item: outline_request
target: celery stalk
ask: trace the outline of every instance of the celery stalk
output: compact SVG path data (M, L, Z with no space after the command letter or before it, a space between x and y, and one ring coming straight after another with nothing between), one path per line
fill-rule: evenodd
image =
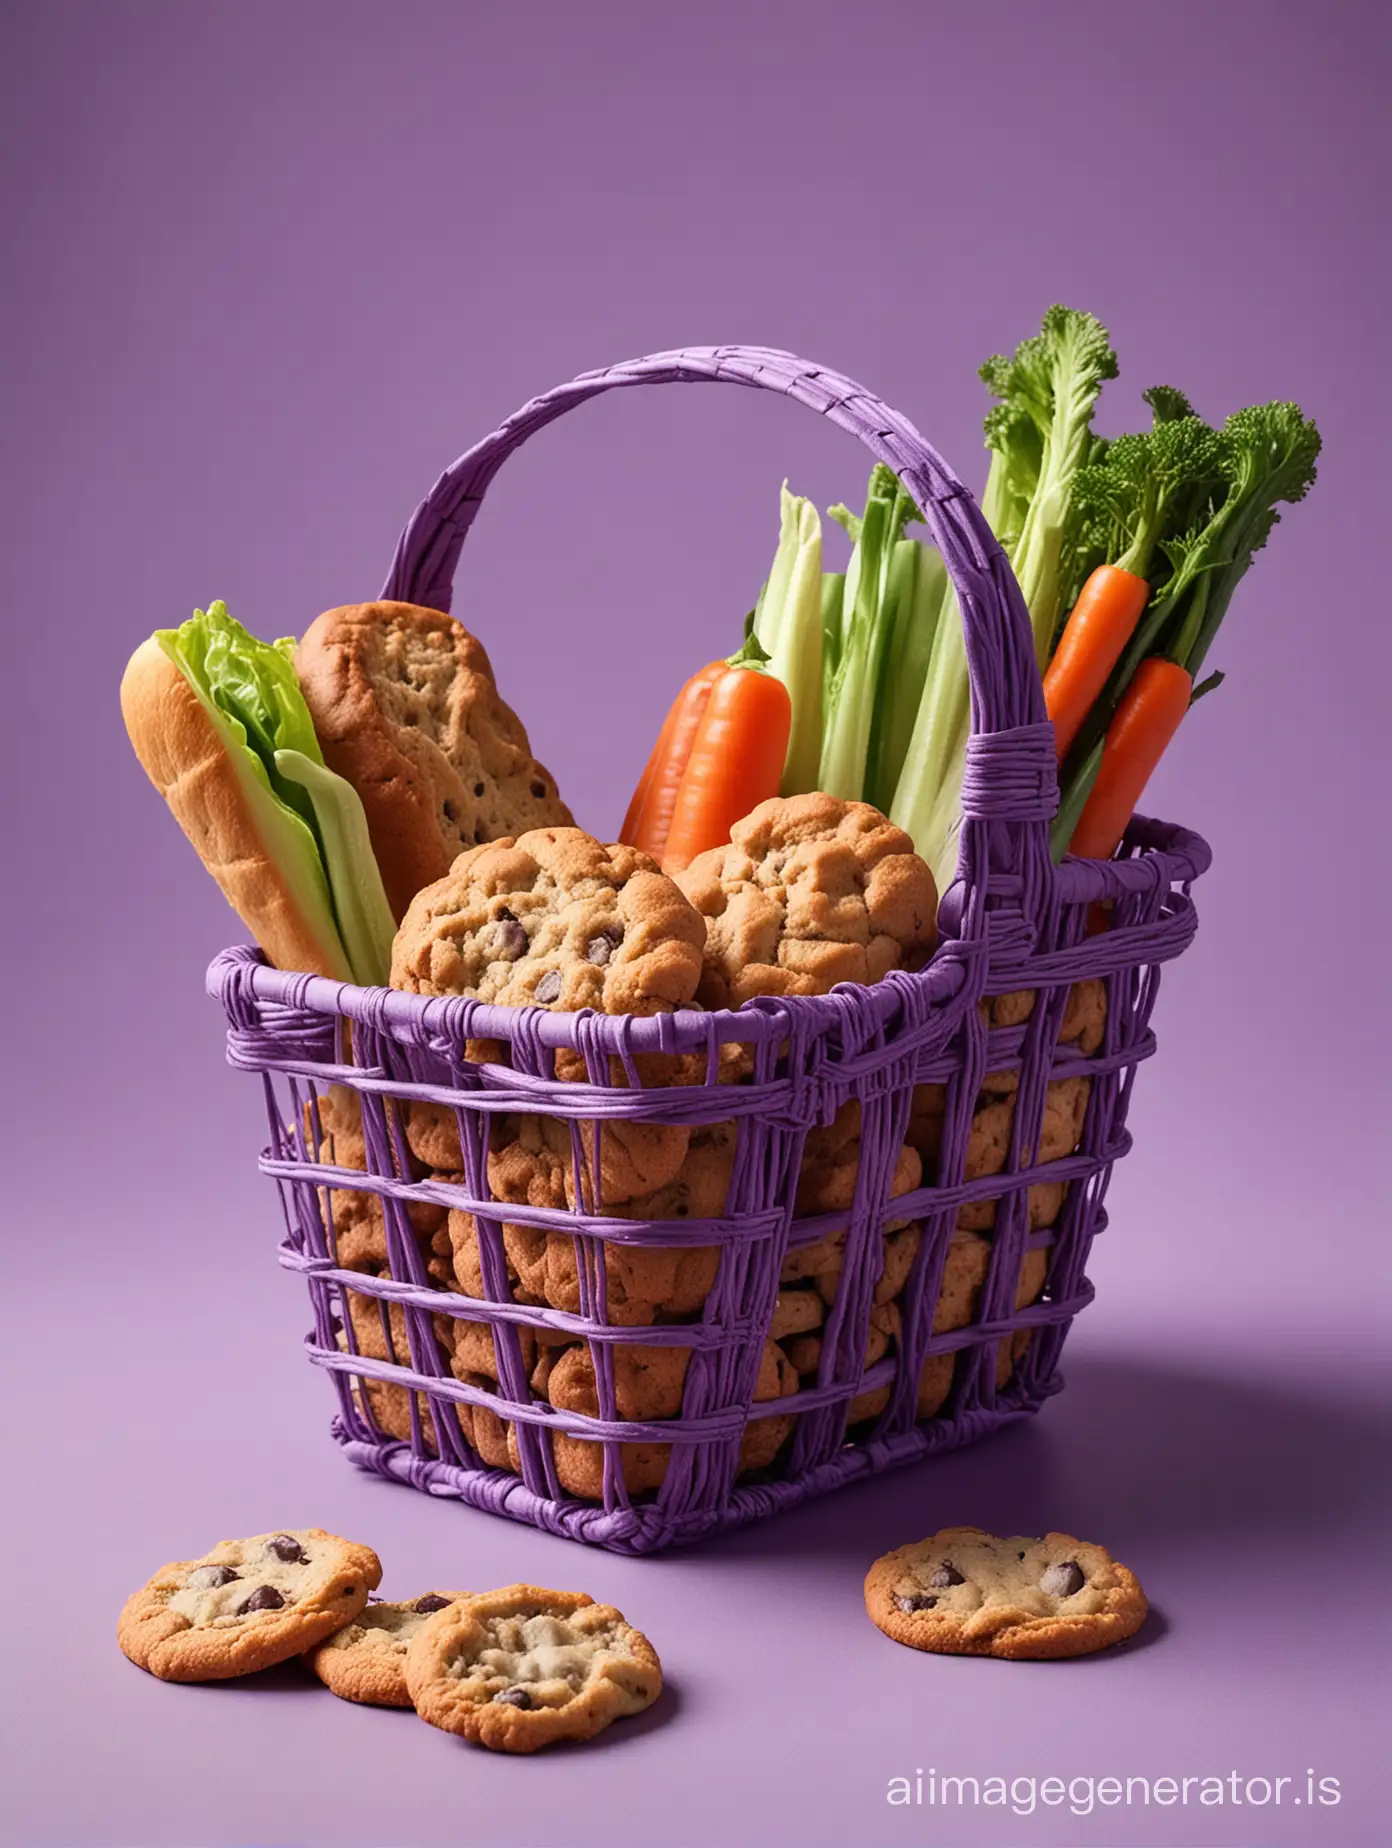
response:
M909 748L948 586L945 563L936 548L915 540L900 539L893 548L886 594L890 618L890 629L872 721L865 799L888 814Z
M842 644L842 624L845 583L845 573L823 573L821 593L823 687L823 712L829 704L831 684L840 659Z
M821 522L814 504L789 492L786 481L782 485L780 538L772 567L756 609L755 633L769 658L769 672L787 687L792 707L792 724L780 793L785 796L809 792L817 787L822 731L823 660Z
M853 801L865 798L872 725L891 635L893 607L888 596L891 562L906 521L919 515L893 471L877 463L870 479L864 516L858 522L841 507L830 510L856 539L844 586L841 628L842 645L826 706L818 787L828 794Z

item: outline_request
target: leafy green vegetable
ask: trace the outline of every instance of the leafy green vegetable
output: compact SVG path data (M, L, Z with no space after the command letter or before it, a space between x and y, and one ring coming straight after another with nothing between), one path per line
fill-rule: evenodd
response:
M1148 438L1152 444L1173 436L1191 472L1174 491L1186 516L1184 529L1158 541L1164 562L1154 574L1158 586L1130 642L1060 769L1061 807L1050 836L1056 858L1064 852L1098 771L1106 730L1136 670L1147 656L1161 655L1174 661L1196 679L1237 585L1278 521L1277 504L1299 502L1314 481L1320 445L1319 431L1294 403L1279 401L1234 412L1217 433L1185 434L1198 423L1181 394L1159 387L1147 395L1159 420ZM1222 676L1211 676L1195 689L1194 699L1210 692ZM1104 474L1125 440L1120 438L1111 446ZM1135 473L1123 452L1123 467Z
M823 661L821 522L812 501L790 494L785 480L781 492L781 531L774 562L756 608L756 633L769 659L769 671L787 687L792 707L792 726L780 793L785 796L809 792L817 787L822 731Z
M1116 359L1105 330L1095 317L1057 305L1046 311L1040 333L1023 341L1012 356L994 355L980 367L980 376L997 402L986 415L983 432L992 457L981 508L1012 564L1030 615L1041 670L1053 643L1068 582L1078 563L1076 545L1065 558L1065 542L1078 523L1072 518L1074 487L1081 470L1103 459L1109 446L1091 432L1090 419L1103 382L1116 376ZM961 788L970 723L970 691L959 604L949 585L944 592L918 710L888 809L893 820L910 834L943 889L955 876Z
M1070 608L1094 567L1107 562L1154 583L1169 575L1165 549L1191 526L1219 484L1219 437L1205 421L1190 412L1177 416L1157 416L1151 431L1120 436L1108 444L1102 458L1080 468L1074 480L1072 511L1064 547L1064 608Z
M818 787L827 794L860 801L865 792L872 724L892 628L892 609L888 593L895 544L903 538L905 524L923 517L893 471L877 462L870 477L864 514L858 518L842 507L830 509L831 516L845 524L855 543L845 578L837 656L826 703Z
M326 768L293 665L294 640L286 638L267 645L251 636L217 600L176 629L156 631L156 641L193 688L219 734L254 813L268 852L291 886L315 934L342 964L342 978L370 984L385 980L395 928L368 840L366 819L355 789Z
M1091 418L1103 382L1117 375L1117 360L1104 327L1092 316L1057 304L1045 313L1040 334L1022 342L1011 359L997 354L980 369L984 383L1003 403L986 418L986 439L993 452L994 483L989 483L982 507L1009 556L1029 612L1041 671L1047 662L1060 615L1060 562L1075 475L1094 453Z

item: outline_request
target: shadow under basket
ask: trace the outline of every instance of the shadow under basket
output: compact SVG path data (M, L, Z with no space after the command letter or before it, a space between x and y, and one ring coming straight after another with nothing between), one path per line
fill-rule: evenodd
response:
M623 1553L650 1553L772 1514L838 1486L972 1441L1034 1410L1060 1385L1056 1364L1070 1322L1093 1294L1085 1273L1113 1162L1130 1147L1125 1120L1137 1065L1150 1055L1159 966L1185 948L1196 927L1189 886L1210 861L1197 835L1136 817L1115 861L1050 861L1047 826L1058 804L1053 742L1019 588L970 496L914 428L847 379L763 349L711 348L658 356L587 376L534 401L445 473L407 527L383 596L448 610L455 562L486 486L509 451L563 411L605 390L646 383L724 381L779 390L857 435L912 491L958 590L973 690L958 877L943 899L939 949L926 968L865 987L643 1019L431 999L272 970L253 949L227 950L209 968L209 988L227 1010L230 1062L263 1075L270 1133L260 1166L277 1184L287 1229L280 1262L305 1277L314 1314L305 1347L338 1396L333 1435L360 1468Z

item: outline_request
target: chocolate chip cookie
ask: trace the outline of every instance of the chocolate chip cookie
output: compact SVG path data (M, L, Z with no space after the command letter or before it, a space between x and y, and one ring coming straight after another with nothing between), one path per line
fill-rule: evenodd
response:
M1133 1635L1145 1620L1149 1604L1135 1576L1100 1547L1056 1532L1039 1539L1020 1537L998 1538L972 1526L943 1529L925 1541L899 1548L876 1561L865 1580L865 1600L870 1617L891 1639L928 1652L1022 1659L1062 1658L1092 1653Z
M443 876L460 850L536 827L569 824L572 818L549 772L532 756L525 728L500 695L483 645L449 615L408 604L381 602L329 610L310 625L296 651L295 666L326 762L360 792L388 900L398 920L420 888Z
M408 1602L372 1602L352 1621L306 1655L307 1665L336 1696L359 1703L399 1708L413 1706L404 1675L407 1646L431 1614L470 1594L460 1591L426 1593Z
M198 1560L175 1562L163 1568L126 1602L118 1621L117 1642L130 1660L162 1679L181 1682L218 1680L249 1674L302 1654L359 1616L382 1575L379 1560L371 1549L316 1529L277 1532L222 1542Z
M646 1014L683 1006L693 999L700 976L706 928L700 916L650 857L622 844L608 847L578 828L543 828L459 854L447 873L413 898L394 943L391 985L424 995L468 995L489 1003Z
M930 958L936 943L937 894L931 870L914 852L910 838L867 804L812 794L766 801L732 829L731 844L700 854L676 880L708 923L699 999L707 1007L735 1007L755 995L823 995L839 982L873 983L895 968L918 969Z
M457 1602L431 1616L412 1639L406 1655L406 1682L417 1713L429 1723L494 1750L527 1754L558 1741L587 1741L617 1719L638 1713L657 1699L663 1685L660 1662L650 1643L611 1606L595 1604L588 1596L520 1584Z

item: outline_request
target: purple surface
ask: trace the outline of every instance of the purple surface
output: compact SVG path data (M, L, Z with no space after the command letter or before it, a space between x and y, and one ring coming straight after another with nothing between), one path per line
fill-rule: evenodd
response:
M1387 1209L1371 1156L1385 1139L1385 968L1388 624L1372 569L1385 520L1386 444L1376 382L1388 312L1385 8L1228 4L884 6L869 29L828 6L726 6L687 16L636 5L508 9L14 5L6 13L7 416L6 827L7 1480L25 1518L4 1524L9 1614L0 1832L12 1844L611 1842L1370 1844L1387 1838L1380 1712L1387 1649L1370 1563L1385 1556ZM814 353L879 388L969 472L984 402L972 369L1060 297L1101 314L1122 354L1103 425L1135 421L1142 384L1173 378L1211 415L1271 394L1299 398L1325 433L1320 483L1257 563L1213 661L1229 673L1146 797L1214 842L1200 941L1166 980L1107 1233L1090 1265L1100 1297L1068 1348L1069 1388L1026 1429L681 1556L624 1562L357 1476L326 1442L323 1386L302 1360L303 1290L275 1269L254 1088L220 1066L221 1023L201 984L229 916L127 752L114 691L132 646L216 594L264 634L374 591L399 526L439 464L548 381L680 340L754 339ZM725 647L773 548L781 478L825 504L861 487L843 437L754 394L652 393L586 407L512 464L470 546L458 598L580 815L613 826L680 673ZM272 1688L174 1690L139 1676L113 1648L114 1611L154 1565L227 1534L314 1521L376 1544L392 1591L531 1575L610 1596L655 1637L676 1693L594 1750L522 1766L465 1751L405 1716L358 1711L278 1675ZM1166 1620L1122 1656L1058 1668L930 1660L889 1645L860 1614L859 1576L885 1546L957 1519L1098 1537L1138 1570ZM1339 1776L1337 1809L889 1810L886 1780L923 1766L958 1774ZM583 737L564 721L574 698L633 718Z

